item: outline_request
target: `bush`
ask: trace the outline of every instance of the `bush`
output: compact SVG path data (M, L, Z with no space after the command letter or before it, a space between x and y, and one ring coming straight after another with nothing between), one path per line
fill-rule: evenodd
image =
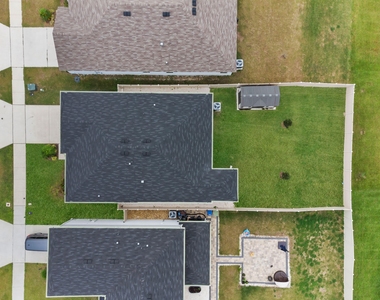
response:
M292 120L291 119L287 119L283 121L284 126L287 128L289 128L292 124Z
M46 274L47 272L45 267L44 270L42 270L41 274L42 278L46 279Z
M52 12L47 9L43 8L41 10L40 8L39 14L40 12L40 17L41 17L43 21L48 22L50 21L52 16Z
M49 144L42 147L42 154L43 158L48 159L52 158L57 156L57 147L58 146Z
M281 178L286 180L290 179L290 174L287 172L281 172L280 178L281 176Z

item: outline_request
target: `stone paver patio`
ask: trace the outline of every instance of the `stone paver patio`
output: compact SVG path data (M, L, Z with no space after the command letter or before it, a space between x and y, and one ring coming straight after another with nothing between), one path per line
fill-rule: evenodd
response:
M273 276L275 272L280 270L285 272L289 278L289 288L291 280L290 271L289 253L279 249L278 242L283 242L289 250L289 241L288 237L254 236L255 235L244 236L240 235L240 255L236 256L227 256L219 255L219 218L214 216L211 220L211 295L210 299L218 299L219 279L219 267L227 265L239 265L248 283L247 285L254 286L275 287L275 283L268 280L268 276ZM234 284L240 284L237 282Z

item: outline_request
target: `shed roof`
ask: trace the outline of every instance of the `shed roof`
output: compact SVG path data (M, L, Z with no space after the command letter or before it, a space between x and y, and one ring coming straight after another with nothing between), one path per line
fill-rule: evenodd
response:
M210 202L214 200L237 201L237 169L212 169L212 125L213 115L211 94L152 94L61 92L61 152L66 154L66 169L65 188L66 202Z
M280 101L280 91L278 86L242 86L240 94L240 107L246 107L251 108L255 107L278 106Z
M57 11L53 34L59 66L61 70L74 71L112 71L149 72L236 72L237 33L236 25L237 15L237 0L196 0L196 16L192 14L193 5L191 0L79 0L69 0L69 7L59 7ZM164 17L162 12L170 12L170 17ZM124 16L124 11L129 11L131 16Z

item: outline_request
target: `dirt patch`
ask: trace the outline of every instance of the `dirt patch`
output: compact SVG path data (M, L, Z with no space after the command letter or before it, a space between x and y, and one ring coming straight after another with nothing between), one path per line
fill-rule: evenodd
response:
M127 219L168 219L169 214L169 210L127 210L126 213Z

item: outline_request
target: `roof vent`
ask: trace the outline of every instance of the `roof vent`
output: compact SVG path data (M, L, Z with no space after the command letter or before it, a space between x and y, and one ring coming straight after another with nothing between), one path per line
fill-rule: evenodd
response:
M152 154L148 151L143 151L142 154L143 156L147 156L146 157L151 155Z
M164 17L170 17L170 12L163 12L162 15Z
M192 15L195 16L196 14L196 7L193 7L192 10Z
M92 264L92 259L85 259L83 260L84 264Z
M152 295L150 292L147 296L147 300L152 300L153 298L152 299Z
M119 260L117 259L110 259L107 261L111 264L118 264L119 262Z
M192 0L192 6L196 6L196 0Z
M120 139L120 143L129 143L129 140L125 138L121 138L123 139Z
M142 141L144 143L151 143L151 139L147 138Z
M131 16L131 11L124 11L123 14L123 16Z
M129 156L129 152L127 151L121 151L120 154L122 156Z

